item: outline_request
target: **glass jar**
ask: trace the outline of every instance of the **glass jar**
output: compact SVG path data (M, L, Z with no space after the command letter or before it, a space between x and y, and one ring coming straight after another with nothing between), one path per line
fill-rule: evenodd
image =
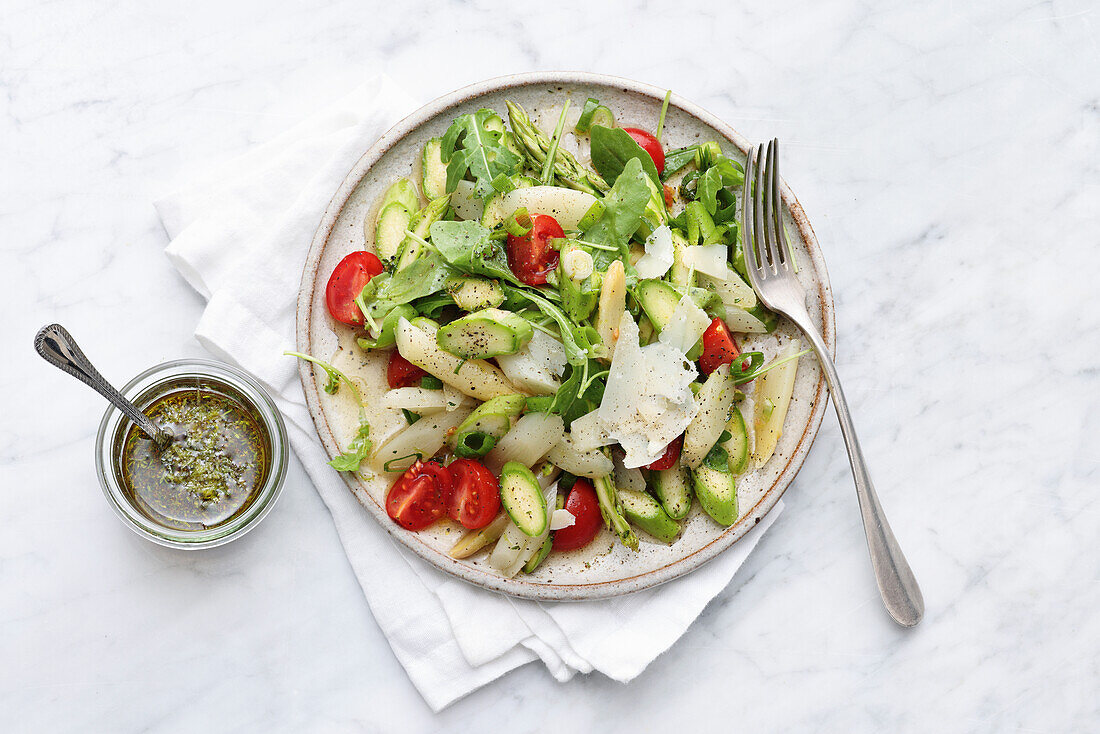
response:
M266 470L244 505L230 517L214 525L195 529L173 527L156 519L151 512L144 510L127 486L123 468L125 443L133 423L113 405L109 408L101 421L96 442L96 466L101 486L111 506L126 525L143 537L164 546L186 549L210 548L227 543L243 535L257 525L272 508L280 493L286 473L288 448L284 423L273 401L255 379L242 371L227 364L202 359L187 359L163 363L141 373L122 388L120 392L143 412L157 400L183 388L196 388L222 394L239 403L264 430Z

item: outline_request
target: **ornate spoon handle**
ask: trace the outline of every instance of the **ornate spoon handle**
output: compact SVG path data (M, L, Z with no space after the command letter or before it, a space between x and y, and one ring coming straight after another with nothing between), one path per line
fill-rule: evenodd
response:
M91 363L67 330L57 324L51 324L40 329L34 340L35 349L41 357L51 364L90 386L123 412L148 436L159 446L167 445L171 439L168 433L159 427L139 410L110 384Z

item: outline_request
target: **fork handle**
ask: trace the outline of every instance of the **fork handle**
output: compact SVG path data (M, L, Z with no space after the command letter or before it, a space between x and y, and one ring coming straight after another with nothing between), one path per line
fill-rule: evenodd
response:
M912 627L922 619L924 612L923 596L911 569L889 525L874 488L855 430L848 405L833 362L822 339L815 329L805 329L806 333L819 359L828 383L834 407L838 417L854 477L857 495L871 560L879 590L885 606L891 617L903 627Z

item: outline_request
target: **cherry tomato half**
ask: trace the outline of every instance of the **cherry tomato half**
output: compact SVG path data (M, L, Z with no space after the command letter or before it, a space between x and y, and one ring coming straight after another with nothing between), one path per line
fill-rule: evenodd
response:
M650 470L663 470L671 468L679 459L681 452L683 437L682 435L673 440L666 448L662 456L645 467Z
M453 483L453 494L448 510L448 516L468 529L479 529L489 524L498 514L501 505L498 479L479 461L467 458L459 458L449 464L447 468L451 474Z
M624 131L644 150L649 154L658 172L662 173L665 166L665 155L662 146L655 136L643 130L636 128L623 128Z
M401 476L390 489L386 499L386 507L388 516L403 527L410 530L420 530L428 527L444 515L452 493L452 479L449 470L436 462L417 462Z
M509 266L518 279L526 284L535 286L547 283L547 275L558 267L559 253L549 245L548 239L564 237L564 231L555 218L549 215L531 214L532 229L522 237L509 235L507 241L507 254Z
M336 320L349 325L362 325L364 321L363 314L354 300L373 276L382 273L384 268L381 262L374 254L364 251L357 251L349 254L337 265L329 279L326 290L326 300L329 312Z
M405 387L417 386L421 378L427 374L424 370L402 357L396 349L391 354L387 368L387 381L390 388L394 389Z
M568 493L564 506L575 518L574 525L554 531L552 549L558 551L566 551L581 548L590 543L597 534L603 522L596 493L591 483L585 479L578 478Z
M708 375L722 365L731 363L740 354L740 350L731 335L727 327L721 319L715 318L703 334L703 352L699 359L700 370Z

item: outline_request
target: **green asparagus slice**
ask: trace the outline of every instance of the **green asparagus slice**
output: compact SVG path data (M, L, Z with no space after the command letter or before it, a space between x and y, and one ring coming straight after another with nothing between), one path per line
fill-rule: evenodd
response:
M533 168L540 170L545 162L551 143L550 139L532 124L524 108L510 101L506 103L512 128L516 138L532 163ZM559 148L554 159L554 173L560 182L571 188L597 195L607 191L610 187L605 180L596 173L586 168L569 152Z
M616 488L610 475L595 479L593 484L598 498L599 506L607 527L617 534L623 544L634 550L638 550L639 542L634 531L623 515Z

